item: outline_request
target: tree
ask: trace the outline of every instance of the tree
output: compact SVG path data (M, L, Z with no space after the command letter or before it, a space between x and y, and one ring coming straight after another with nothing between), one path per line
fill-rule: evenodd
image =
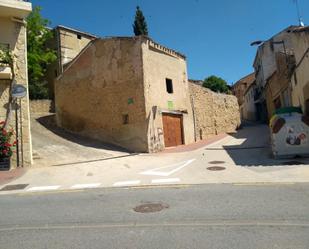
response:
M56 52L46 47L46 42L52 38L53 34L51 30L46 27L51 23L49 21L41 16L41 7L35 7L32 12L27 19L27 31L28 67L29 89L29 94L31 99L45 99L49 98L49 94L48 87L46 82L43 78L46 72L47 66L51 63L56 60Z
M133 26L134 33L136 36L140 35L144 35L148 36L148 30L146 21L144 16L142 12L139 7L138 5L136 8L135 18Z
M229 87L226 81L223 79L219 77L213 75L211 76L206 78L203 83L203 87L205 87L211 89L212 91L224 93L228 93L229 91Z

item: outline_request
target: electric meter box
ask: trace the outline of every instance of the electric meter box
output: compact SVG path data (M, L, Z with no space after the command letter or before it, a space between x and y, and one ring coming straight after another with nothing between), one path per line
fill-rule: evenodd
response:
M298 156L309 156L309 117L303 115L299 109L300 108L290 107L288 108L282 108L276 111L270 121L270 127L271 139L272 151L275 158L292 158Z

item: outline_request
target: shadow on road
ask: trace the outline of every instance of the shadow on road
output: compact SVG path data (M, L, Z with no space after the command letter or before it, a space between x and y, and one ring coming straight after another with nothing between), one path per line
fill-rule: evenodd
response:
M248 167L259 166L267 167L274 166L282 166L284 165L289 166L303 164L309 164L309 158L285 159L274 159L272 156L269 130L267 125L259 124L249 124L251 125L246 125L235 134L228 134L234 138L230 144L226 144L219 148L209 148L206 150L225 150L232 159L237 166L244 166Z

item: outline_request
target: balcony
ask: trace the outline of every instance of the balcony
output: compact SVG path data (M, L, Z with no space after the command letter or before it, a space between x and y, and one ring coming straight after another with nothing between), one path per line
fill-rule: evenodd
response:
M14 17L16 18L23 19L28 16L32 9L32 7L31 3L27 1L15 0L0 0L0 17Z
M6 65L1 65L0 63L0 80L11 80L12 78L12 72L10 66Z

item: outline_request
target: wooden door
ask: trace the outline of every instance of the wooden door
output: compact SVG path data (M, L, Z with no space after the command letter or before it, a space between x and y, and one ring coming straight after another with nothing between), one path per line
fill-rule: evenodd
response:
M163 124L163 129L164 137L165 147L169 147L181 145L183 144L183 138L182 119L182 115L168 114L163 113L165 114L162 114Z

